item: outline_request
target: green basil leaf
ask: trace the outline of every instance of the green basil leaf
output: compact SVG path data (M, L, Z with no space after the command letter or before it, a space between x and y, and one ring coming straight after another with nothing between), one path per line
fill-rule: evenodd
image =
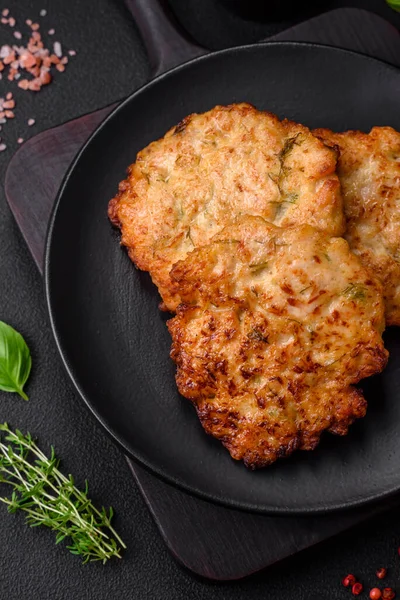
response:
M0 390L18 393L23 399L28 400L28 397L23 390L23 388L29 376L31 368L31 358L29 349L23 337L14 329L0 320Z
M399 12L400 12L400 0L386 0L388 5L393 9Z

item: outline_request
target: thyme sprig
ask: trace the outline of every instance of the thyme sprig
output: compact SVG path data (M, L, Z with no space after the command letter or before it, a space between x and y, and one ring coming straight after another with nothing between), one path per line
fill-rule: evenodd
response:
M68 537L71 541L67 547L72 554L80 555L85 563L91 561L100 561L104 563L112 557L121 557L121 548L127 548L111 525L113 514L113 508L98 510L88 497L88 486L87 481L83 492L76 487L72 476L65 477L59 470L59 462L52 446L49 459L39 448L29 433L25 435L18 430L12 431L6 423L0 425L0 432L5 433L0 441L0 482L12 486L12 497L0 497L0 501L6 504L10 513L15 513L20 510L26 514L26 521L29 526L46 526L56 532L56 545Z

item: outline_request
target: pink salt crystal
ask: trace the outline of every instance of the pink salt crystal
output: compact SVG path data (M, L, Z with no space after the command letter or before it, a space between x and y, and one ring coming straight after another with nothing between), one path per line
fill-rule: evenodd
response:
M14 27L16 23L16 22L15 18L11 17L10 17L8 22L10 26L10 27Z
M23 68L27 68L27 69L32 67L36 64L36 60L34 56L29 52L24 52L20 57L20 63Z
M54 52L55 55L59 58L63 57L62 56L62 48L60 42L56 41L53 46Z
M68 56L67 58L66 56L62 58L60 62L64 65L68 63Z
M76 51L74 50L69 50L68 53L70 56L74 56L76 55Z
M41 9L39 13L39 14L41 17L45 17L47 13L46 9Z
M43 85L47 85L51 82L52 78L51 74L47 71L45 71L41 73L40 78Z
M65 66L63 64L59 63L60 64L56 64L56 68L59 72L63 72L65 70Z
M17 143L19 144L22 144L24 140L22 137L20 137L17 139Z
M8 24L8 19L4 18L1 18L1 23L4 24Z
M9 64L13 62L14 62L15 58L15 54L16 53L12 52L11 53L4 57L3 62L5 64Z
M40 79L36 78L35 79L28 82L28 88L29 90L37 92L40 91L41 87L41 83Z
M1 16L7 17L9 14L9 10L10 9L6 8L4 9L3 9L1 14L3 15Z
M40 27L38 23L34 23L31 25L31 29L34 31L37 31L39 28Z
M11 109L15 107L15 101L13 100L9 100L3 103L3 108L7 109Z
M11 99L13 95L12 92L8 92L6 95L6 99L9 100Z
M6 151L7 146L3 143L1 143L0 146L0 152L4 151L5 149Z
M35 123L35 119L31 118L27 121L28 126L33 126Z
M54 35L55 33L55 28L54 30L53 28L49 30L48 33L50 35Z
M3 45L0 49L0 58L3 59L7 57L12 52L11 47L7 45Z
M13 119L15 116L15 115L12 111L8 110L6 110L5 113L5 117L9 119Z
M22 34L18 31L15 31L13 34L16 39L20 39L22 38Z
M18 82L18 87L19 87L24 90L27 90L29 85L29 80L27 79L22 79L22 80Z

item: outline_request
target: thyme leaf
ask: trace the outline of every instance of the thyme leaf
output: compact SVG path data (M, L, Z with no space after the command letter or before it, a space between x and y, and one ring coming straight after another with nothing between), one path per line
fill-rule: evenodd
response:
M10 513L25 512L27 524L32 527L40 525L48 527L56 533L56 545L68 537L69 541L68 549L72 553L82 557L84 563L91 561L100 561L104 563L112 557L121 557L121 548L127 548L111 525L113 508L98 510L88 497L88 485L86 481L84 490L80 490L76 487L72 476L65 477L59 469L60 460L56 457L53 446L49 458L42 452L29 433L25 435L18 430L12 431L6 423L0 425L0 432L3 432L3 439L0 439L0 483L9 485L12 490L11 497L0 497L0 501L7 505Z

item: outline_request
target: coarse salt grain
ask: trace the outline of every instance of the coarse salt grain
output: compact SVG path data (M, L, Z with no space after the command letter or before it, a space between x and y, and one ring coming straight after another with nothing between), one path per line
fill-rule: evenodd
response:
M54 52L57 57L60 58L62 57L62 48L60 42L56 41L53 46Z
M20 137L17 139L17 143L19 144L22 144L24 140L22 137Z
M0 58L6 58L10 54L12 50L11 50L10 46L6 45L3 45L0 49Z
M20 89L37 92L41 90L42 86L49 84L53 76L51 71L55 67L59 72L63 72L68 61L68 57L63 55L62 44L58 41L53 43L53 54L45 44L39 31L39 24L27 18L24 23L31 29L28 44L4 45L0 47L0 79L2 79L2 70L10 81L21 78L17 84ZM11 92L7 92L5 99L0 97L0 130L2 125L15 116L13 110L16 104ZM4 9L0 14L0 20L5 25L15 26L16 20L9 15L9 9ZM22 39L22 32L13 30L14 37L18 40ZM30 118L27 122L28 126L33 126L36 119ZM76 55L76 50L69 50L67 54L72 57ZM48 12L43 8L38 14L44 17ZM48 31L48 35L54 35L56 29L52 28ZM0 151L6 150L6 144L1 143ZM22 143L24 138L18 138L18 143ZM30 78L26 78L26 73Z

